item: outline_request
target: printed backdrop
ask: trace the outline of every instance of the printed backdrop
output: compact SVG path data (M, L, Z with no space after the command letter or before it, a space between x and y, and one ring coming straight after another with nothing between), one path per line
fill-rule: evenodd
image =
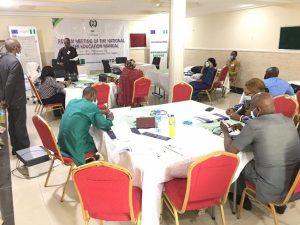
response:
M83 19L71 19L53 18L52 20L54 32L54 44L55 54L54 58L56 58L60 48L64 46L63 41L64 38L70 38L72 46L76 48L78 54L80 59L85 59L85 63L89 65L90 70L102 70L103 68L101 61L103 59L108 59L111 63L115 62L116 57L128 56L129 50L128 23L127 21Z

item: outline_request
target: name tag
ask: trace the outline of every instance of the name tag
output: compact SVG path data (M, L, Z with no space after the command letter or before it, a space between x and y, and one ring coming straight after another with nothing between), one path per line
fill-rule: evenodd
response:
M231 64L231 67L234 67L234 64Z
M68 56L70 53L69 49L67 52Z

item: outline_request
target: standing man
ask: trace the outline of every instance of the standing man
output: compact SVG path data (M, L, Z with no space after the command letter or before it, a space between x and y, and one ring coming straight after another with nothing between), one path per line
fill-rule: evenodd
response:
M77 52L75 48L71 46L70 40L69 38L65 38L64 40L64 44L65 46L60 49L57 58L57 62L62 66L64 66L66 73L70 73L71 74L75 73L78 74L77 65L78 56Z
M238 54L237 51L232 51L230 55L230 57L226 63L226 64L229 68L229 76L230 82L235 82L237 77L237 75L240 69L240 63L236 58Z
M8 38L5 42L5 46L7 53L0 58L0 94L1 106L7 108L8 113L8 117L10 141L12 146L12 153L13 155L19 150L29 147L30 143L27 131L26 124L26 95L24 75L22 67L19 61L16 56L17 54L21 53L21 45L16 39Z

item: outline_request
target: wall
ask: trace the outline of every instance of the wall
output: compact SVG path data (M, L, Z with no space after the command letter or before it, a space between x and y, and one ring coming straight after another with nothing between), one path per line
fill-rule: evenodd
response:
M286 4L288 5L266 7L233 12L190 18L186 19L185 65L202 65L205 60L210 57L215 57L220 68L225 64L231 50L237 50L239 54L238 57L241 63L241 70L238 82L238 86L242 87L249 78L258 77L262 78L267 67L272 66L278 66L280 70L280 76L285 79L290 80L299 79L300 63L300 51L278 50L280 26L300 26L300 4Z

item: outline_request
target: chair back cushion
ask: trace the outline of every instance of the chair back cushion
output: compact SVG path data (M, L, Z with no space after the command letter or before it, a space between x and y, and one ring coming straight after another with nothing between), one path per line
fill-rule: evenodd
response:
M118 64L125 63L127 61L127 57L116 57L116 63Z
M143 77L142 77L138 79L134 82L133 99L135 98L148 97L150 89L151 81L150 79Z
M111 73L111 68L109 62L109 60L102 60L103 67L104 71L104 73Z
M186 83L181 83L174 85L173 89L172 102L176 102L190 100L191 98L193 89L192 86Z
M220 203L222 197L226 194L231 183L232 178L239 163L237 158L223 154L211 157L194 165L193 163L191 166L192 168L190 174L188 177L190 184L190 189L187 207L199 201L209 201L214 199L218 199Z
M93 166L78 170L74 172L73 177L77 190L80 196L83 207L93 219L94 218L109 221L126 221L131 220L130 214L129 191L131 191L130 180L129 176L124 172L120 170L110 167L103 165L99 162L98 161L98 165Z
M228 66L224 66L221 71L218 79L219 82L224 82L227 76L229 69L229 67Z
M44 147L54 153L54 156L58 159L62 161L63 161L60 152L56 143L56 139L50 127L46 121L40 116L38 115L36 115L32 117L32 119L33 123L39 135L41 140Z
M92 86L96 90L97 94L97 104L99 109L103 109L104 104L107 104L109 99L110 87L108 84L104 83L98 83Z
M281 113L285 116L291 118L292 118L297 114L298 110L298 106L297 102L293 100L290 96L288 96L282 95L284 96L279 96L274 98L274 102L275 110L277 113Z

